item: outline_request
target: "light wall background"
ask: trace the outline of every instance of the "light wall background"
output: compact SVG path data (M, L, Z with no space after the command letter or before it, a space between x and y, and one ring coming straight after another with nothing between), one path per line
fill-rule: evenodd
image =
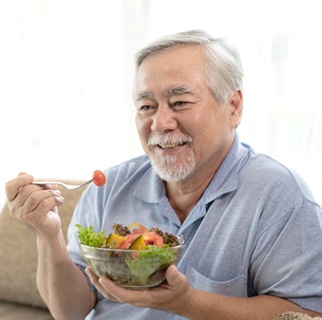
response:
M309 184L315 196L322 202L322 101L321 97L322 51L320 8L320 0L197 0L87 0L0 0L0 181L1 185L0 202L4 197L4 183L22 171L31 173L37 178L89 179L95 169L105 169L129 158L142 154L134 123L134 108L131 98L131 89L133 78L133 57L136 51L148 42L166 34L195 28L204 29L215 36L227 38L239 48L245 69L244 95L245 100L243 121L238 130L241 140L251 144L256 151L266 153L299 172Z

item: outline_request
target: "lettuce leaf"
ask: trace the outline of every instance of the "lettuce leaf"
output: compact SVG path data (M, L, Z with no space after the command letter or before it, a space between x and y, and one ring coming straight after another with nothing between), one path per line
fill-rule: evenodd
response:
M93 247L100 247L104 244L104 240L106 239L105 233L104 231L100 232L95 232L93 226L88 227L90 228L82 227L81 225L77 224L75 225L78 230L78 234L79 240L82 244Z
M125 261L132 275L137 283L142 284L146 284L150 276L155 272L160 269L168 267L172 263L176 260L176 253L172 250L167 250L168 246L158 247L160 246L149 245L147 250L143 250L138 252L138 256L133 258L134 257L126 257Z

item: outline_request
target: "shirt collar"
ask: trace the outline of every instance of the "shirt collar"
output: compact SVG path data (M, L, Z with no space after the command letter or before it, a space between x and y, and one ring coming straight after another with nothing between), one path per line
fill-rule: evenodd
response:
M238 134L236 132L235 138L231 147L228 153L225 158L205 192L205 202L208 203L223 195L237 190L239 183L238 175L240 170L244 163L247 159L251 148L248 144L240 143Z

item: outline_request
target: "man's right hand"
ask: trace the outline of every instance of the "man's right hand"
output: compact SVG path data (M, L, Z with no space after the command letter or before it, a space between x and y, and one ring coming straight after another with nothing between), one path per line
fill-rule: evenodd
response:
M6 193L8 201L8 206L13 217L29 227L38 237L43 237L48 239L57 236L61 228L61 221L58 213L57 206L61 205L64 200L59 190L54 188L46 189L40 186L32 184L34 180L33 176L25 173L20 173L18 177L6 183Z

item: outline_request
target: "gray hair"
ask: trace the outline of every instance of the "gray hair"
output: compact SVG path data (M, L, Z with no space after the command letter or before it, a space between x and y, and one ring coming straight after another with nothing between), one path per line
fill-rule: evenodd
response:
M214 97L219 104L225 104L232 93L242 89L243 75L243 69L239 54L236 49L229 45L224 39L212 37L202 30L191 30L189 31L181 32L167 36L153 42L149 45L141 50L136 55L136 70L137 72L144 59L150 56L173 47L192 45L199 45L203 51L206 61L206 67L204 71L205 75L205 80Z

